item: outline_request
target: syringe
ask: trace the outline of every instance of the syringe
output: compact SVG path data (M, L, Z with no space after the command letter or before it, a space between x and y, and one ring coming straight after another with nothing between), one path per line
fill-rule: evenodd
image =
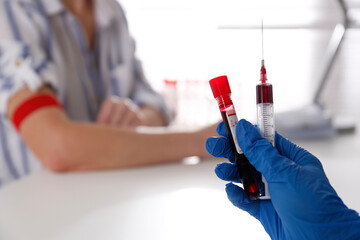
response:
M266 77L266 70L264 64L264 60L262 60L261 75L261 83L257 84L256 88L257 102L257 122L262 136L268 140L274 146L275 134L274 120L273 103L273 91L272 84L268 83Z
M274 121L273 98L273 91L272 84L267 82L267 74L264 62L263 43L263 23L262 26L262 57L260 75L260 79L261 83L257 84L256 88L257 106L257 122L261 135L269 141L273 146L275 143L275 130ZM270 199L270 196L268 188L268 183L262 175L262 181L264 184L264 186L260 188L260 199Z

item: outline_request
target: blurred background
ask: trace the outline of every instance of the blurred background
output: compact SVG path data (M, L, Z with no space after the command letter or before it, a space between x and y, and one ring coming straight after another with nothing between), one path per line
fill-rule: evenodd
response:
M217 120L219 116L207 80L220 75L228 75L233 92L233 97L239 116L253 120L256 115L254 86L258 83L261 57L261 18L264 22L264 54L269 80L274 86L275 112L282 112L299 108L311 102L318 86L326 50L335 26L343 21L341 10L336 0L306 0L302 1L288 0L255 0L251 1L239 0L196 0L174 1L156 0L152 1L136 0L120 0L127 14L131 31L137 43L137 55L143 62L146 75L156 89L163 92L165 88L164 79L177 81L178 97L178 121L186 125L203 124ZM360 56L359 38L360 34L356 20L356 16L360 17L359 11L360 1L350 0L346 4L353 22L347 32L341 49L330 72L329 79L325 86L321 99L327 109L336 115L351 115L359 118L360 112L356 106L356 88L353 87L360 71L357 66ZM205 104L201 116L195 117L199 104Z

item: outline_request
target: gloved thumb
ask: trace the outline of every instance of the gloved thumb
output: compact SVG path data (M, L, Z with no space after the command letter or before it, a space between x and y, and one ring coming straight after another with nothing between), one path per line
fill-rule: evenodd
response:
M253 166L264 175L265 179L269 182L278 182L289 181L292 176L297 176L298 166L295 162L288 158L281 155L276 148L271 145L269 141L262 137L256 128L250 123L242 118L239 122L236 128L236 133L238 142L245 155Z
M228 183L227 185L226 183L226 190L228 197L228 198L233 205L247 212L251 215L257 219L259 219L259 200L253 201L254 200L249 200L244 190L238 186L232 183Z

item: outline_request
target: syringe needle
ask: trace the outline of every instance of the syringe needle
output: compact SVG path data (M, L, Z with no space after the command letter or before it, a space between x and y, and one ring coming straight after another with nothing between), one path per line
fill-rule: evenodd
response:
M263 33L263 18L261 21L261 27L262 41L262 60L264 60L264 48Z
M263 19L262 19L261 23L262 45L262 56L261 65L260 76L260 80L262 83L266 83L267 78L266 74L266 70L264 62L264 49L263 32Z

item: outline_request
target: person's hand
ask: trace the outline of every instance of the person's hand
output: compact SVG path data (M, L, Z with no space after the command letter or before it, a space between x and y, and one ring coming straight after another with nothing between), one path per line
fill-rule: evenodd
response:
M102 105L99 111L97 118L97 123L105 124L113 126L128 127L134 127L142 125L143 123L139 109L137 105L133 103L130 99L126 98L124 99L116 97L111 97L106 99Z
M297 146L281 136L277 133L275 139L276 149L267 140L261 137L257 129L250 123L245 120L240 120L236 128L236 134L238 142L245 155L253 166L263 174L269 185L271 200L260 200L252 201L248 199L244 190L231 182L226 185L226 191L230 201L239 208L246 211L261 222L265 229L272 239L360 239L360 218L357 212L346 207L330 184L318 159L307 151ZM223 137L209 138L206 143L207 150L215 157L222 157L234 159L223 122L217 128L217 132ZM241 182L235 164L223 163L217 166L215 170L217 176L223 180L233 182Z

